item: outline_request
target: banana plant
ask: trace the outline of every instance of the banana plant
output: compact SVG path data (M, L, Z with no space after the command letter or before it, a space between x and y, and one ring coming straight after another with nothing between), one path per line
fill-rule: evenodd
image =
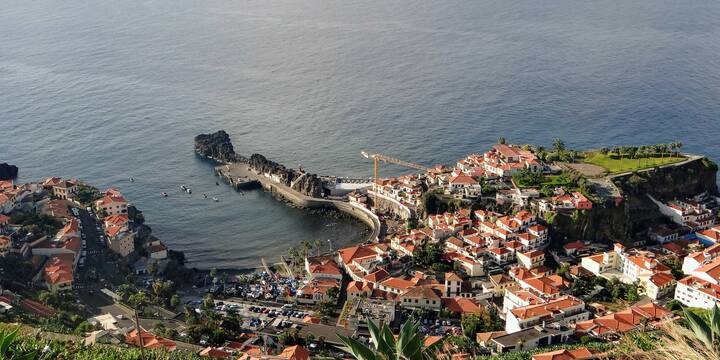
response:
M709 350L716 353L720 353L720 307L715 305L709 315L709 319L705 319L698 315L688 310L687 308L683 309L685 317L691 329L698 340Z
M402 325L399 335L396 338L387 324L383 324L379 329L373 322L369 321L367 323L371 338L373 348L369 347L362 343L349 337L338 335L345 345L344 350L359 360L429 360L436 359L437 355L443 344L443 341L438 341L429 346L424 346L423 337L418 331L419 324L412 317Z
M19 332L19 328L17 328L11 332L7 332L3 330L0 330L0 358L4 359L13 360L35 360L39 357L37 351L33 351L25 354L20 354L16 351L12 351L11 348L12 343L14 342Z

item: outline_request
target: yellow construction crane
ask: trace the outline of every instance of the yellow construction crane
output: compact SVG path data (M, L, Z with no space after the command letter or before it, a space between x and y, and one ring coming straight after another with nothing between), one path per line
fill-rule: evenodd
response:
M412 163L394 158L381 154L371 154L365 151L361 151L362 156L369 159L373 159L374 163L374 173L373 180L377 181L379 177L378 174L378 165L380 161L381 161L419 170L427 172L425 171L431 170L424 166L418 164Z

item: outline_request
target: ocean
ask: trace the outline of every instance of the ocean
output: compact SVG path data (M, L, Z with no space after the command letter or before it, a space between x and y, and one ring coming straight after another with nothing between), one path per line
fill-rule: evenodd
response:
M240 195L224 185L216 186L210 165L193 154L193 136L225 128L240 154L260 153L294 168L297 164L318 173L345 176L372 176L371 164L360 156L361 149L427 165L453 162L467 154L484 151L502 135L510 142L550 145L553 138L561 138L572 148L683 141L684 150L720 159L720 2L654 0L622 1L589 0L513 1L218 1L162 0L140 1L5 1L0 10L0 161L20 166L20 181L55 176L76 177L101 187L115 186L143 211L155 234L174 249L184 251L194 267L243 268L257 266L261 256L272 261L302 240L331 239L335 248L363 240L357 223L327 219L288 207L259 190ZM408 170L383 164L380 176L399 175ZM179 193L181 183L193 188L193 195ZM221 199L217 203L202 198L202 192Z

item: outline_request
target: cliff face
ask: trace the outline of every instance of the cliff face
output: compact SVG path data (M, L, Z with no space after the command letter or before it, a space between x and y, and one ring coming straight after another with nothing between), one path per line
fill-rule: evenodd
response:
M619 242L630 245L635 241L647 239L648 230L660 224L669 222L659 211L657 207L647 196L648 194L661 201L690 197L703 193L718 195L717 178L717 165L706 159L700 159L678 166L662 168L640 173L614 178L614 182L623 193L623 201L618 207L613 204L597 205L592 209L568 214L558 214L554 219L552 226L553 245L580 239L606 243Z
M223 129L217 132L208 134L201 134L195 137L195 148L196 152L203 156L212 158L219 161L228 162L233 162L237 160L237 156L234 150L233 145L228 134Z
M0 163L0 180L9 180L17 178L18 170L17 166L8 164L6 163Z
M318 197L322 196L323 192L322 181L314 174L307 174L303 176L301 172L295 169L287 168L283 165L270 160L260 154L253 154L248 160L249 167L260 173L267 173L273 175L278 178L281 183L287 186L290 186L301 193L309 196Z

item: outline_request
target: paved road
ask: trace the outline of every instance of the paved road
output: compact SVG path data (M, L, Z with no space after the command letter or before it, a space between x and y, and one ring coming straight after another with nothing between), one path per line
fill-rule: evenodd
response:
M89 212L83 209L78 213L83 226L82 232L85 238L86 248L85 267L78 267L78 272L76 284L81 299L91 314L98 314L102 312L102 308L113 305L112 301L100 294L100 289L107 287L111 284L121 284L124 280L119 270L117 262L113 260L107 253L107 249L100 243L101 239L101 231L97 227L101 225Z

